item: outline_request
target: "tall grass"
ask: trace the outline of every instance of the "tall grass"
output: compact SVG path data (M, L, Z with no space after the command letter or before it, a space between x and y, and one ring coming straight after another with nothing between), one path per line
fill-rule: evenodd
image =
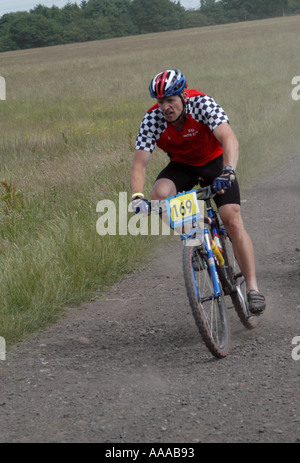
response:
M189 86L211 94L227 111L240 143L239 177L243 188L286 155L298 148L300 103L291 99L291 78L299 73L299 36L300 16L261 21L178 31L0 54L0 74L6 79L7 99L0 102L1 132L0 193L0 264L1 280L0 303L0 334L10 343L54 320L66 304L75 304L90 297L142 263L157 243L157 237L99 236L96 232L96 203L102 199L111 199L117 203L119 191L129 191L129 178L135 138L142 116L152 103L146 89L154 74L165 68L180 67L187 75ZM166 162L166 156L156 149L149 167L146 190L149 195L155 174Z

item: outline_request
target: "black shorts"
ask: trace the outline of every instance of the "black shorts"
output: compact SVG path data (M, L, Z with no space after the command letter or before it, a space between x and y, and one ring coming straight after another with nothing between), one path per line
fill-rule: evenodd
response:
M190 190L197 184L197 178L202 177L204 181L204 185L210 185L217 176L220 175L223 169L223 157L222 155L202 166L193 166L183 163L172 161L161 171L156 180L163 178L169 179L173 181L177 189L177 193ZM224 194L217 194L214 198L217 207L227 204L240 204L240 192L237 179L230 188L226 189Z

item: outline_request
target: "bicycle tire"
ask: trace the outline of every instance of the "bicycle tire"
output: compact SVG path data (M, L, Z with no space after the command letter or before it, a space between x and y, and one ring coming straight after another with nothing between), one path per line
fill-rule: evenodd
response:
M229 321L227 311L224 300L223 294L217 297L214 296L213 285L211 278L207 257L205 253L201 251L201 247L197 246L185 246L183 249L183 270L185 283L187 294L194 318L199 332L208 350L217 358L223 358L228 355L230 348L231 337Z
M249 317L245 312L243 301L248 306L246 286L246 283L234 254L231 240L226 231L222 231L220 234L220 239L222 244L223 252L225 258L225 262L227 263L232 285L237 285L240 287L241 295L239 291L232 292L229 294L237 314L242 324L248 329L254 329L258 324L260 320L259 316L255 315Z

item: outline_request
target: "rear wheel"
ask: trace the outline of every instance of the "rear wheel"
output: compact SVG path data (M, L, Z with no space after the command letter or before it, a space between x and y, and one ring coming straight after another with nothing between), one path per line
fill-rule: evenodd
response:
M207 257L204 251L203 253L200 246L185 246L183 249L183 266L184 276L187 293L194 318L199 331L206 346L213 355L218 358L223 358L228 354L230 347L230 329L227 311L224 300L223 293L219 296L215 296Z
M249 311L247 298L246 283L239 266L234 254L232 243L226 231L220 233L220 237L224 253L225 261L227 263L230 276L233 285L235 285L237 289L235 292L231 292L230 295L233 304L239 318L243 325L248 329L253 329L258 325L259 321L259 317L255 315L251 315Z

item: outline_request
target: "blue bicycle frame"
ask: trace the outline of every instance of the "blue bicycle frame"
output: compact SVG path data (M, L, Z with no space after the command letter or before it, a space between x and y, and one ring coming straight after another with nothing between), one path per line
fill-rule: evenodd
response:
M194 236L203 235L204 233L204 242L209 265L212 282L213 283L214 295L216 298L222 294L222 290L220 284L219 277L217 271L214 253L211 246L209 231L207 227L204 227L204 229L194 228L187 234L183 233L181 236L181 240L185 241ZM207 215L209 223L211 227L212 236L219 248L221 248L221 243L220 243L218 230L211 205L207 202ZM196 275L193 275L194 280ZM197 285L194 286L197 287Z
M214 253L211 247L209 232L208 228L204 228L205 245L208 258L209 265L211 273L212 282L213 282L214 293L217 298L222 292L216 266L215 258L214 257ZM208 220L211 226L212 237L215 241L218 247L221 248L220 238L219 237L219 233L216 222L213 210L209 202L206 202L207 210L207 214Z
M214 297L216 298L222 294L222 291L217 270L214 252L211 246L209 231L207 227L201 228L197 227L197 220L201 218L200 212L198 209L193 215L191 212L192 208L190 206L190 214L189 214L183 218L179 212L180 208L176 207L176 216L177 220L174 219L171 212L172 206L175 210L174 200L178 201L183 200L184 202L186 196L190 198L193 197L195 201L196 199L197 190L189 190L191 191L180 193L170 198L166 198L166 209L168 213L171 228L177 228L180 224L184 229L184 225L192 222L192 229L187 233L183 231L181 235L181 240L185 242L186 245L192 244L195 238L203 238L199 241L203 241L205 246L212 282L213 283ZM218 229L213 210L209 202L206 202L207 208L208 223L210 224L213 239L219 248L221 248ZM186 207L181 205L185 211ZM192 276L195 280L195 275Z
M214 253L211 247L210 240L209 232L207 228L204 228L204 241L207 255L208 259L208 263L213 284L214 292L215 297L216 297L220 296L222 292L221 289L218 275L215 260Z

